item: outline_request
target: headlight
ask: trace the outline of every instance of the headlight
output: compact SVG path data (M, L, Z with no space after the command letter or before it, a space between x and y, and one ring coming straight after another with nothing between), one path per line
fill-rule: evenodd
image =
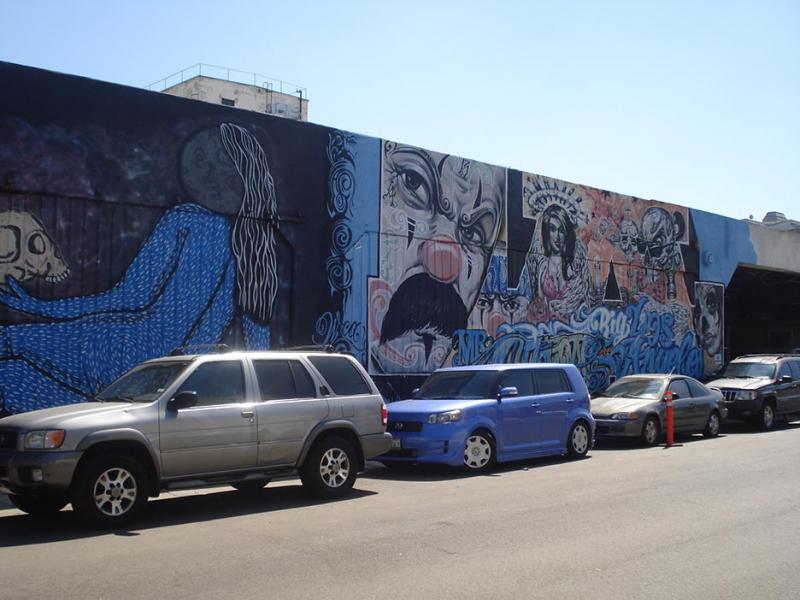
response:
M428 419L428 424L443 424L455 422L460 420L463 416L463 412L460 410L454 410L446 412L435 414L431 414Z
M59 448L63 443L65 436L65 430L42 430L29 432L25 437L25 449L52 449Z
M641 415L637 412L625 412L623 413L616 413L611 415L611 419L618 420L634 420L638 419Z
M740 390L736 392L735 399L740 400L752 400L756 398L757 394L758 393L754 391Z

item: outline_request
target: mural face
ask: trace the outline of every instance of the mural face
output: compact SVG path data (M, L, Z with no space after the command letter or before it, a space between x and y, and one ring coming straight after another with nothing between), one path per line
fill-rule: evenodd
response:
M707 367L711 370L721 367L723 363L724 309L724 286L719 284L696 282L695 287L694 326L700 344L704 349Z
M51 283L56 283L66 278L69 274L69 269L61 254L59 247L45 230L41 222L32 214L23 212L8 211L0 213L0 287L8 287L8 280L12 279L18 282L26 281L35 277L40 277Z
M500 228L505 198L505 170L453 156L429 152L413 147L384 142L382 152L380 255L380 277L370 282L370 368L377 373L426 373L440 366L449 354L453 332L467 325L468 316L477 299Z

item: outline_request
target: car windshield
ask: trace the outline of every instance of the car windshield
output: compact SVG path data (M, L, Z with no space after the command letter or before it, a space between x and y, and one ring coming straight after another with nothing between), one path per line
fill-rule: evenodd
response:
M726 378L773 378L775 369L775 364L750 362L736 362L728 365L721 375Z
M429 400L460 399L480 399L494 397L493 387L496 387L496 371L447 371L434 373L424 383L415 397Z
M150 402L156 399L175 379L189 363L189 361L172 361L167 363L147 365L135 368L122 376L109 385L96 396L96 400L110 402L118 401L137 402Z
M640 398L656 400L660 398L664 383L664 379L622 379L609 386L602 395L606 397Z

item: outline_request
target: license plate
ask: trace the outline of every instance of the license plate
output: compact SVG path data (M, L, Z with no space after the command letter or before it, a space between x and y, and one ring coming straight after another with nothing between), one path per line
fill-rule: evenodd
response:
M391 448L394 449L400 449L402 448L402 444L400 439L393 439Z

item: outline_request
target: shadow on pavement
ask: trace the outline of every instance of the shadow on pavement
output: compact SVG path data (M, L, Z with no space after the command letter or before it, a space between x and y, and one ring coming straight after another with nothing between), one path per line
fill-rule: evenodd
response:
M343 498L331 500L320 500L309 497L302 486L291 486L267 487L258 493L246 494L230 489L192 495L151 499L143 515L128 529L91 530L86 527L71 510L63 510L49 518L34 518L18 512L0 518L0 547L23 546L110 535L127 536L136 536L149 529L202 522L234 517L296 509L323 504L343 502L377 494L375 492L355 489Z
M513 461L497 465L490 471L483 473L469 473L459 468L443 465L406 463L395 464L391 467L386 467L382 463L372 462L368 463L368 469L360 477L381 480L398 480L412 482L422 482L441 481L477 477L500 477L507 473L523 471L564 463L581 462L570 460L559 455L539 458ZM590 455L581 460L591 459Z

